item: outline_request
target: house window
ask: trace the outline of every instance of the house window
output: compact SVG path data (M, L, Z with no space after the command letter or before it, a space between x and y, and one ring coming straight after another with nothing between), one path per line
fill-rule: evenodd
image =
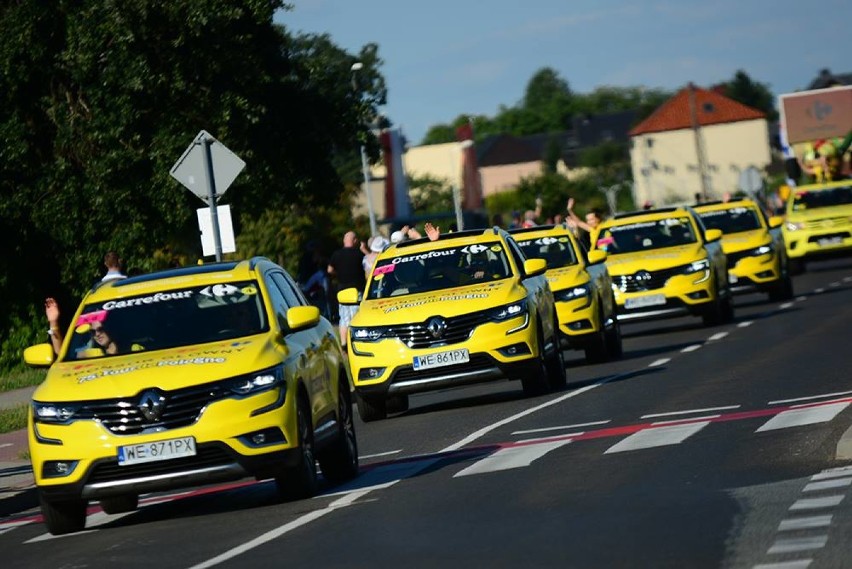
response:
M651 148L653 147L654 139L649 137L649 138L646 139L646 144L647 148Z
M704 112L708 113L712 113L715 111L715 107L713 103L709 102L705 102L702 107L703 107Z

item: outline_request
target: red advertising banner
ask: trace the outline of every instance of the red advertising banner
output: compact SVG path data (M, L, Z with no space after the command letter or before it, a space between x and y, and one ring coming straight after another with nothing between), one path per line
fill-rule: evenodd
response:
M844 137L852 128L852 86L844 86L780 95L782 125L785 130L787 142L792 145L803 142L807 142L835 137Z

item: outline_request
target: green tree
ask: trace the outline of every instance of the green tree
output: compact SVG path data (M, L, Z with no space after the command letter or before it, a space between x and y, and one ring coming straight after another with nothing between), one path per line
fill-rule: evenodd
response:
M777 120L779 116L775 106L775 98L766 84L754 81L744 70L738 70L732 79L723 84L724 94L728 97L741 103L764 112L767 116L767 120L772 121Z

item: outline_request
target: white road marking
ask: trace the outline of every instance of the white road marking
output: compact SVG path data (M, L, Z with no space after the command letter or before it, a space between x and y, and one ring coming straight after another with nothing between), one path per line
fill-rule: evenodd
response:
M77 532L72 534L58 535L53 535L49 533L43 534L24 542L25 544L35 543L72 536L95 532L99 527L135 513L136 512L127 512L119 514L110 515L100 511L88 515L86 520L85 531Z
M796 302L803 302L807 300L807 297L805 296L800 296L795 299Z
M33 523L33 520L22 520L24 521L19 521L3 523L0 527L0 536L4 533L8 532L19 527Z
M664 358L656 360L648 365L648 367L657 367L665 364L669 362L671 358Z
M787 309L793 306L793 303L791 302L786 302L782 304L781 304L779 308L782 309Z
M828 527L831 523L833 516L831 515L824 515L822 516L818 516L795 518L784 520L779 524L778 531L792 531Z
M797 500L789 509L792 511L818 509L838 506L844 500L844 495L834 495L817 498L805 498Z
M805 559L803 560L796 560L777 563L763 564L755 565L752 569L807 569L813 560L809 559Z
M839 282L836 281L829 284L829 287L834 288L836 288L840 286L840 282Z
M818 294L825 292L825 289L823 288L816 288L814 292Z
M813 550L823 548L826 544L829 537L825 535L815 536L796 538L786 538L777 540L767 551L768 554L787 553Z
M334 501L324 508L310 512L290 522L263 534L258 537L208 560L193 566L189 569L201 569L212 567L276 539L289 532L318 519L340 508L348 506L358 499L366 495L371 490L365 490L358 492L354 492Z
M644 419L689 414L696 413L703 413L715 411L738 409L741 405L733 405L729 406L725 406L709 408L696 409L661 413L649 414L640 417Z
M849 406L849 402L844 402L813 407L794 409L780 412L761 426L754 432L759 432L827 422L832 420L841 412Z
M752 325L753 323L753 321L744 321L737 324L737 327L742 328L744 328Z
M687 353L698 350L702 347L702 344L693 344L682 349L680 353Z
M843 278L843 282L852 282L852 276L847 276Z
M827 398L835 397L839 397L852 394L852 391L847 391L843 392L837 392L797 398L781 400L771 401L767 403L770 405L792 403L796 402Z
M489 432L499 427L512 422L518 419L581 394L621 377L633 375L633 372L622 374L618 374L605 378L598 382L571 392L544 403L535 407L530 408L482 428L459 441L440 451L440 453L452 452L461 448L480 438Z
M846 478L838 478L810 483L805 486L802 492L810 492L849 487L852 483L852 477Z
M707 339L710 341L716 341L722 339L728 335L730 333L726 332L719 332L717 333L712 335Z
M703 421L709 419L713 419L717 418L721 416L720 414L715 414L711 415L704 415L696 417L692 417L680 419L663 421L653 422L652 425L657 426L662 426L682 424L687 424L692 423L698 421Z
M537 429L521 430L512 432L511 435L519 435L561 430L569 430L583 427L603 425L612 421L610 420L606 420L602 421L598 421L578 424L559 426L549 427Z
M810 480L821 480L839 477L843 477L852 475L852 466L845 466L836 468L828 469L821 472L812 476Z
M710 422L700 422L690 424L655 427L643 429L633 434L606 450L604 454L608 454L662 446L678 444L707 426Z
M359 459L364 459L373 458L392 455L402 452L401 448L400 450L397 450L380 453L359 456Z
M454 478L458 477L512 469L526 467L549 452L572 442L568 439L546 443L504 448L462 470L454 475Z

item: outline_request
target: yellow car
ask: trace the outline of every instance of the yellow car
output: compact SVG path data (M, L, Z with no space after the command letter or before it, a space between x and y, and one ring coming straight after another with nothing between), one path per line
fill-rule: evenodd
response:
M707 326L730 321L734 318L734 309L725 256L721 244L722 231L715 229L706 229L693 209L687 206L681 206L640 211L620 214L603 222L596 228L592 237L593 250L603 250L608 253L606 264L612 278L618 309L618 320L649 319L683 315L701 316Z
M793 297L793 284L788 268L787 257L781 227L784 218L778 217L768 218L756 202L746 197L723 202L707 202L693 206L707 229L718 229L723 232L722 247L727 260L729 278L734 294L758 291L766 292L772 301L787 300Z
M544 258L547 263L546 277L555 299L558 322L563 344L573 349L583 349L588 362L599 362L620 357L622 353L622 338L617 316L617 306L612 288L612 281L604 263L606 253L598 249L587 254L573 233L565 224L515 229L509 231L528 258Z
M358 310L349 327L348 352L360 416L365 421L381 420L390 412L406 410L409 394L498 379L520 379L526 394L539 394L566 384L565 368L558 342L558 329L553 295L544 276L546 265L543 259L526 259L517 244L505 231L495 228L442 234L437 241L419 239L394 245L377 257ZM338 292L340 304L357 304L360 290L348 289Z
M804 271L807 259L830 254L852 252L852 180L800 186L793 189L786 205L786 221L782 227L791 269L794 273Z
M263 258L183 268L102 283L88 292L74 315L57 358L50 343L27 347L23 357L30 366L50 366L45 381L35 390L28 422L30 455L44 519L50 533L61 534L84 529L88 501L97 499L106 513L130 512L137 507L139 494L246 477L274 478L282 497L290 499L312 496L318 488L317 460L326 479L337 482L355 477L358 471L357 444L352 416L351 387L343 353L332 326L305 300L294 281L282 268Z

